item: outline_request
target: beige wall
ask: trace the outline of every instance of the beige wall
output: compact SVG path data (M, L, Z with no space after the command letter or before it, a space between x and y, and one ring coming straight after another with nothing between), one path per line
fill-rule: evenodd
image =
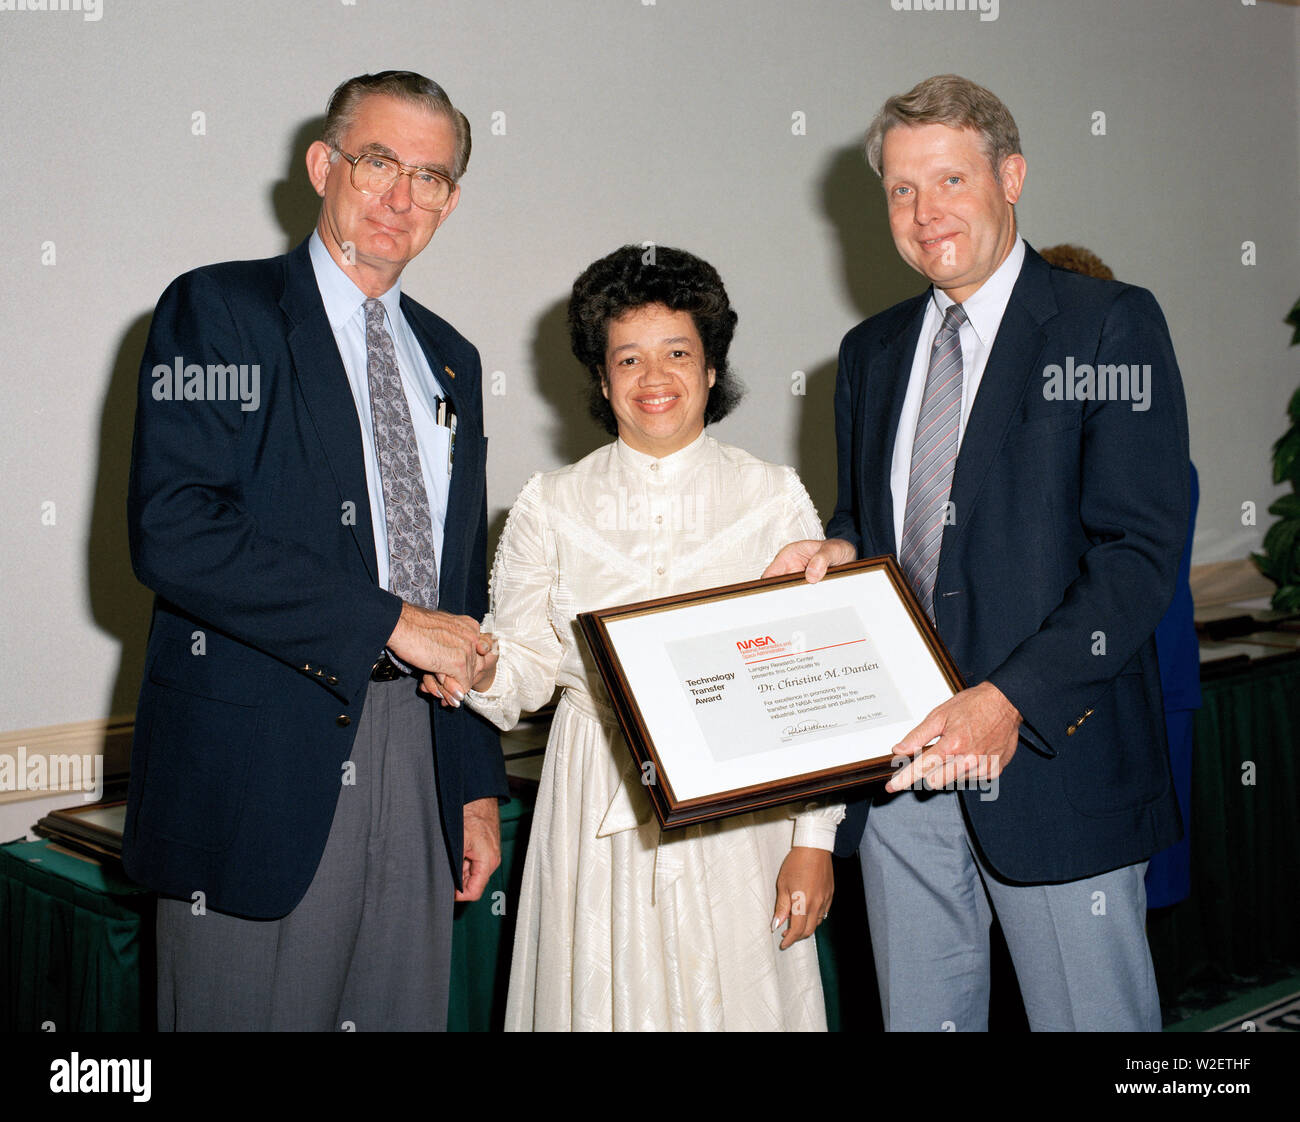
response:
M486 400L491 449L489 496L495 527L528 474L579 457L602 438L581 414L581 375L567 355L561 309L573 276L593 258L628 240L682 245L711 259L724 274L741 317L733 358L750 398L717 434L768 458L797 464L825 516L834 497L830 397L838 339L852 324L920 287L891 250L877 184L852 147L882 98L931 73L954 69L992 86L1017 114L1030 171L1019 218L1033 245L1072 239L1096 249L1122 278L1153 288L1166 312L1188 387L1193 451L1203 482L1197 561L1245 555L1266 526L1242 527L1240 504L1272 500L1267 448L1279 433L1298 367L1281 319L1300 292L1297 240L1297 8L1232 0L1001 0L996 21L972 13L896 12L889 1L479 0L232 0L222 3L103 0L97 21L73 12L0 11L3 254L3 443L0 731L104 717L133 708L150 602L130 576L122 519L135 377L149 312L172 276L211 260L278 254L309 230L315 211L299 160L334 83L355 72L403 65L438 77L471 117L477 139L460 209L406 276L407 290L459 326L481 348L486 372L504 371L504 394ZM793 372L807 373L807 396L791 395ZM1244 241L1257 243L1258 264L1242 266ZM1106 136L1091 135L1093 112L1106 113Z

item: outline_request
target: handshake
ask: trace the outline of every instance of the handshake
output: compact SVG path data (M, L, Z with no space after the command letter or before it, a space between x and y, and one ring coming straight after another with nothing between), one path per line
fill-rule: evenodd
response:
M459 707L467 689L486 690L494 681L498 654L497 641L493 635L481 632L479 623L469 617L423 608L405 601L397 624L387 644L388 649L401 661L421 672L420 690L440 699L444 706Z

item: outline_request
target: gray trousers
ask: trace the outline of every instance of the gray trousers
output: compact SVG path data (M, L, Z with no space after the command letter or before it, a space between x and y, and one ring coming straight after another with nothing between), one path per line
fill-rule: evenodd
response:
M351 756L353 782L341 782L339 801L319 868L302 902L286 917L269 921L243 919L210 910L196 916L189 900L159 899L157 915L159 1029L164 1030L358 1030L445 1030L449 990L453 881L439 816L427 703L411 678L370 683Z
M968 834L957 793L904 791L871 807L860 851L869 924L872 938L885 1028L892 1031L987 1031L989 995L989 927L996 913L1011 954L1032 1031L1160 1031L1161 1021L1158 995L1146 935L1145 862L1081 880L1053 885L1019 886L1001 882L980 858Z

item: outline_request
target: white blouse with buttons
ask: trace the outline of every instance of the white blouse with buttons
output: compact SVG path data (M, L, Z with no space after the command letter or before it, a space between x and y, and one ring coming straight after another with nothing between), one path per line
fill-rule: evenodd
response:
M777 871L792 845L830 849L844 806L797 805L661 832L575 620L580 612L757 578L784 543L823 536L812 503L793 469L763 462L703 433L691 445L658 460L618 441L565 468L531 477L512 509L494 560L491 614L483 624L500 639L500 660L490 692L469 694L469 704L504 730L562 690L548 741L519 903L506 1024L511 1029L824 1029L824 1008L812 939L780 952L770 928Z

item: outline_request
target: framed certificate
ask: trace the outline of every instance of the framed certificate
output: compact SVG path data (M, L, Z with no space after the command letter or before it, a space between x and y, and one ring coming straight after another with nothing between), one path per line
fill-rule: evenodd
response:
M759 580L580 614L579 622L662 827L672 827L754 810L888 777L893 771L891 748L934 707L964 687L960 674L913 595L893 557L876 557L832 568L818 584L808 584L801 574Z

